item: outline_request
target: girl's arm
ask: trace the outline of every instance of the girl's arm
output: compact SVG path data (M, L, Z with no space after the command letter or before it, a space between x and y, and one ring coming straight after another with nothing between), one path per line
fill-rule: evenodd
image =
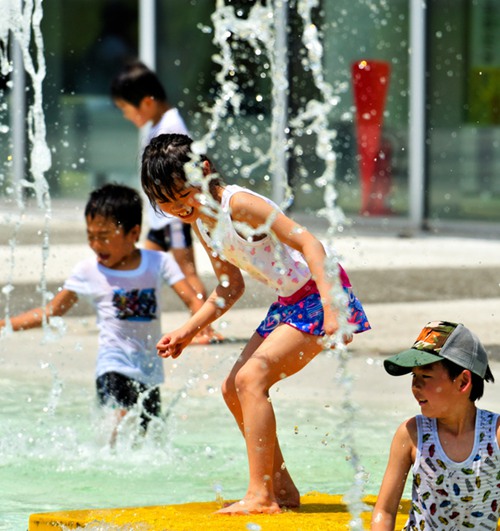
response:
M195 225L193 225L193 229L199 238L209 256L219 283L203 304L185 324L175 331L165 334L157 344L158 355L162 357L178 357L184 349L198 332L206 327L226 312L243 294L245 286L241 272L238 268L227 262L213 256L213 252L208 248Z
M29 329L42 326L44 314L48 322L52 316L62 316L77 302L78 298L76 293L66 289L61 289L55 296L45 307L41 307L29 310L10 319L11 326L14 331ZM0 329L6 326L6 320L0 320Z
M338 311L332 301L331 293L332 283L325 269L326 252L321 242L306 229L282 213L277 213L274 207L262 199L251 194L245 193L238 193L231 198L231 210L233 220L244 222L256 229L266 223L270 216L276 217L271 225L271 229L280 241L300 252L308 265L321 297L324 309L324 327L326 335L333 335L338 329L337 315Z
M388 463L384 476L376 503L372 514L371 527L371 531L394 531L395 527L396 517L398 509L404 489L408 473L415 460L417 432L416 423L416 419L413 418L400 425L396 432L391 445Z
M172 288L179 297L190 311L193 315L199 310L204 303L198 298L196 293L188 281L184 278L171 286Z

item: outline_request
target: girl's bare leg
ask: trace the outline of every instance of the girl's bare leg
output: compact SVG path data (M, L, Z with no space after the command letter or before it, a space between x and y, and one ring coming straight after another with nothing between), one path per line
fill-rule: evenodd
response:
M274 494L280 507L294 508L300 506L300 494L285 466L284 460L277 436L275 442L275 453L273 463L273 480ZM241 367L245 364L249 357L265 339L255 333L243 351L223 385L223 396L236 421L240 430L244 435L243 420L243 416L234 383L235 377Z
M276 437L275 454L273 472L273 489L278 505L283 508L296 508L300 506L300 493L289 473L285 465L284 459L279 444L278 440Z
M282 468L283 458L276 435L276 422L272 405L269 399L269 389L275 383L299 371L321 351L321 347L316 337L306 334L286 325L281 325L264 340L256 334L252 337L224 384L223 390L225 401L233 414L245 438L249 464L249 487L243 500L218 511L224 514L272 513L280 512L280 506L297 506L300 500L299 493L287 470Z

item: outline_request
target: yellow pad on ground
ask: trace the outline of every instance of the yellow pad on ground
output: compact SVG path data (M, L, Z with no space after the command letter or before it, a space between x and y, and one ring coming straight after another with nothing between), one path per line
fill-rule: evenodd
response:
M313 492L301 497L301 509L296 511L287 511L277 515L229 516L213 514L220 506L215 502L190 503L175 505L109 509L98 509L67 511L50 513L32 514L29 521L29 531L45 531L67 530L79 528L100 529L120 530L124 529L138 531L192 531L196 530L231 531L238 529L245 531L284 531L326 531L347 530L350 516L341 495L330 495ZM376 499L375 495L364 498L368 510L362 515L365 526L368 530L372 507ZM403 502L401 512L398 516L396 528L401 529L406 520L409 508L408 502Z

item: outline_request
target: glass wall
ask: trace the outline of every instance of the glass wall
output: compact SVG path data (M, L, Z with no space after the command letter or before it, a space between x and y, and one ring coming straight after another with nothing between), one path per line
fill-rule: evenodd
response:
M260 36L266 33L265 29L256 27L255 46L237 31L235 23L228 39L228 48L223 52L214 40L218 31L213 28L217 24L214 20L215 1L191 2L190 9L185 9L185 0L160 0L157 4L157 71L166 85L171 103L178 106L194 136L205 135L208 131L214 106L218 100L224 108L220 122L210 141L210 156L227 183L237 183L270 195L269 162L254 165L261 153L267 153L270 143L272 73L270 67L269 51ZM242 19L246 19L256 2L247 0L232 0L230 4ZM234 67L222 80L220 76L223 67L213 58L229 52ZM221 100L221 86L232 82L236 85L234 102L238 101L239 105L235 108L229 100Z
M120 1L90 0L56 0L45 5L43 25L48 75L45 85L45 103L49 143L54 151L54 165L48 177L53 196L78 196L105 181L115 180L137 185L137 132L111 104L108 93L110 80L126 58L137 54L138 1L134 0ZM326 2L312 14L325 45L324 76L340 100L331 117L330 126L339 132L334 146L337 154L337 185L340 191L339 202L348 214L357 214L361 208L361 190L352 87L351 64L361 59L374 59L388 62L391 70L384 119L385 174L368 184L371 194L387 207L385 213L404 215L406 211L407 149L407 61L408 9L406 0L397 0L388 7L374 9L371 2L354 3L341 0L334 3ZM211 58L220 51L214 43L213 19L214 1L191 1L187 10L184 0L160 0L156 2L157 72L165 85L171 103L179 107L194 136L205 133L212 105L220 88L216 79L220 68ZM236 82L241 93L239 114L230 108L215 136L212 153L225 180L248 185L269 195L271 186L270 161L261 156L269 150L272 109L272 73L269 56L273 50L262 41L260 55L246 40L232 37L229 44L237 66L231 80ZM295 196L294 209L317 208L323 204L323 190L314 184L324 167L313 149L317 138L307 132L292 130L290 134L288 177ZM301 111L309 99L319 96L305 65L306 51L302 42L303 24L292 1L289 6L288 61L290 89L289 96L289 119ZM244 18L255 2L232 0L231 5ZM259 157L264 161L260 164L254 164Z
M354 3L348 0L334 2L324 2L312 14L324 45L323 74L339 101L330 118L329 126L337 131L338 136L334 143L337 159L336 178L339 191L339 203L348 214L358 214L362 209L361 200L362 188L359 176L359 155L357 149L352 75L351 68L354 62L366 59L386 62L390 68L389 87L383 113L382 145L384 153L374 179L365 185L377 206L368 214L405 215L407 210L408 48L408 0L397 0L376 9L373 2ZM192 130L198 133L205 131L208 115L203 109L212 105L216 93L220 88L216 80L220 67L212 62L212 55L220 51L213 43L213 6L199 5L189 11L182 10L182 0L163 0L158 3L157 35L158 39L158 70L174 103L179 105ZM250 165L269 149L272 106L271 94L273 80L269 54L274 51L261 41L262 53L258 53L244 40L233 36L230 41L235 67L233 80L237 82L243 100L238 114L230 112L223 121L217 135L213 154L226 181L250 185L269 194L271 179L268 162L251 168L251 174L247 176ZM297 210L316 209L324 205L323 190L315 181L323 173L324 165L315 152L316 136L306 128L302 131L289 127L287 180L293 189L294 201L292 208ZM289 85L287 114L289 122L304 109L309 100L322 97L314 85L311 70L306 61L307 51L303 42L304 24L297 11L297 2L289 2L288 7L288 25L287 52ZM255 1L228 1L241 17L246 17ZM255 32L265 36L265 27Z
M329 117L329 126L338 132L334 144L337 159L336 178L340 205L348 215L407 217L408 209L409 9L410 0L323 1L312 15L323 42L323 74L338 100ZM429 220L500 220L500 40L500 3L495 0L428 0L427 5L427 114L426 211ZM119 181L138 187L138 132L131 123L125 121L109 99L109 86L113 76L128 58L137 56L139 0L53 0L45 3L42 23L47 69L44 92L48 142L53 154L53 165L47 176L53 197L79 198L104 181ZM214 43L213 16L216 0L156 0L156 36L157 71L166 88L171 104L178 106L194 136L206 133L211 108L220 89L217 77L221 67L211 59L222 50ZM230 107L213 139L212 154L226 181L242 183L269 194L272 178L266 154L271 144L270 128L273 110L271 92L275 76L270 63L271 50L259 39L263 32L256 28L258 48L233 33L228 42L236 67L227 76L237 84L241 98L239 114ZM357 143L358 127L354 102L353 65L376 60L389 68L381 118L381 142L371 176L366 180ZM323 191L315 181L325 168L315 151L316 138L309 129L289 128L287 177L295 196L293 210L316 209L323 205ZM304 25L297 11L297 2L289 1L287 45L289 90L287 111L290 119L303 109L307 101L320 97L313 83L303 42ZM245 19L255 2L248 0L226 0ZM0 110L0 122L9 121L5 105ZM3 79L1 87L8 96L9 90ZM364 204L367 193L371 204Z
M459 220L500 221L500 38L500 3L495 0L434 0L428 4L428 129L427 133L428 151L428 215L431 220Z
M47 74L44 86L44 106L47 125L47 141L53 152L53 165L47 177L52 197L85 197L90 190L104 182L117 181L138 186L137 159L138 133L132 124L125 122L110 100L109 89L113 75L119 70L126 60L137 55L137 31L138 9L136 0L53 0L44 4L44 17L42 21L47 69Z
M339 103L332 117L332 126L339 132L336 143L337 159L337 180L339 192L339 203L348 214L376 215L406 215L408 210L407 198L408 180L408 90L409 2L405 0L392 0L388 2L353 2L349 0L337 0L333 2L323 2L324 12L325 76L340 97ZM353 88L353 66L364 61L386 64L389 70L387 90L381 117L382 127L380 138L381 152L377 154L378 160L369 179L363 179L360 169L360 153L357 146L358 129ZM361 199L368 194L368 199Z

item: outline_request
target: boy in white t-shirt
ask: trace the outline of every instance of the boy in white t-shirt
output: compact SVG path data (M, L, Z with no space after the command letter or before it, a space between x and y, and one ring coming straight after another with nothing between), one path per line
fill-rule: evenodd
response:
M8 322L0 319L0 328L7 327L17 331L41 326L55 316L64 315L77 301L80 296L90 298L96 311L99 334L96 373L96 385L99 404L115 408L117 422L110 441L114 443L118 424L131 408L137 405L141 408L141 427L145 430L151 418L160 416L161 410L159 386L164 380L163 361L156 355L156 343L161 335L161 290L163 282L168 283L193 313L203 305L170 254L136 248L141 231L142 201L138 193L129 187L115 184L107 184L91 193L85 209L88 243L96 256L79 262L63 286L45 308L36 308L11 318Z
M166 92L157 75L140 61L134 61L129 64L116 76L111 85L111 96L114 103L122 112L125 119L131 122L139 129L150 123L150 128L145 138L144 146L148 144L151 139L161 134L168 133L188 134L187 128L177 108L173 107L169 104ZM146 206L147 210L149 229L144 245L146 249L171 252L188 281L202 301L206 300L206 289L196 270L191 228L189 224L184 223L173 216L161 215L154 210L148 202ZM209 327L194 339L194 343L203 344L223 340L221 336Z

